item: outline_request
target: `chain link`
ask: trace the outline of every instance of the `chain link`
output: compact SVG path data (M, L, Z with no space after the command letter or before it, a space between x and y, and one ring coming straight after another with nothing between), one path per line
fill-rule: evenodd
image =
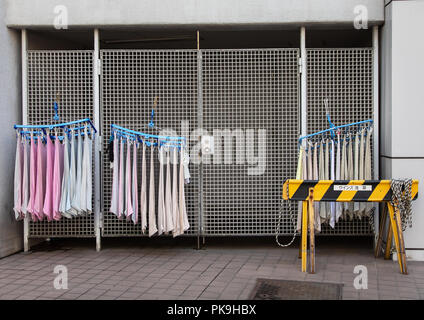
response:
M402 231L405 231L407 225L412 228L412 220L411 197L412 179L391 179L392 198L391 203L395 209L395 213L399 212L401 219L402 227Z
M276 243L281 247L289 247L294 241L297 234L297 230L296 215L292 208L292 201L288 199L289 208L289 212L290 218L292 222L294 230L294 233L292 239L286 244L284 244L280 243L278 237L279 237L281 221L283 216L284 208L284 201L282 198L280 206L279 215L279 216L277 224L276 233ZM289 185L287 182L287 196L289 193Z

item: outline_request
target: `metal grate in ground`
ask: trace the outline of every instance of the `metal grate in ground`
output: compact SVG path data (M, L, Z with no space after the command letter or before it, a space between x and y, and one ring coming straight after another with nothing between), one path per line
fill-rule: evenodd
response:
M257 279L257 283L251 294L250 299L253 300L342 300L342 292L343 284L330 283L287 280L269 279Z

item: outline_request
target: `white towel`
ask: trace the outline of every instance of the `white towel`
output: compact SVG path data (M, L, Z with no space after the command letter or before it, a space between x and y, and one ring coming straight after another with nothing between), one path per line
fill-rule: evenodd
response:
M154 148L155 147L151 146L150 165L150 174L149 195L149 237L153 236L157 231L158 231L156 222L155 203L155 189L154 168Z

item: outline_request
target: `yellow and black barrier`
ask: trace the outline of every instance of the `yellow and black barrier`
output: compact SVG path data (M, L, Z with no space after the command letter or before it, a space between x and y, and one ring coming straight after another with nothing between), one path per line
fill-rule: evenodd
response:
M300 255L302 259L302 272L306 272L307 266L307 237L309 228L309 240L310 272L315 274L315 253L314 214L314 201L349 202L386 202L388 210L384 207L376 249L376 257L378 256L382 241L382 235L388 211L390 220L390 223L388 228L385 258L389 257L393 237L395 242L400 272L407 275L405 248L400 215L396 207L391 204L392 197L391 180L301 180L289 179L284 182L283 189L283 200L289 200L302 201L302 223L301 236ZM418 196L418 180L413 180L411 187L411 200L415 200Z

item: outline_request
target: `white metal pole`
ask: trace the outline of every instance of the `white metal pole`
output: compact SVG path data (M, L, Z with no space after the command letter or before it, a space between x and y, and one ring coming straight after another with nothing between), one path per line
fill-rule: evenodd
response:
M21 33L21 61L22 69L21 67L22 76L21 74L22 82L22 121L24 125L28 124L28 97L27 95L28 91L27 84L28 86L27 79L27 46L28 42L27 37L27 30L22 28ZM24 252L28 252L30 250L29 239L29 219L28 213L24 219L23 241L24 243Z
M374 179L379 179L379 53L378 26L374 26L372 34L373 52L373 102L374 124L374 160Z
M373 54L373 107L374 131L373 142L374 148L373 152L374 164L374 179L377 180L380 178L379 173L379 160L380 162L379 153L379 33L378 26L373 26L372 34ZM375 213L374 218L375 239L377 239L379 230L379 205L376 206L377 209Z
M305 27L301 27L300 32L300 55L301 53L300 61L301 83L301 134L302 136L307 134L307 85L306 81L307 77L306 70L306 50L305 31Z
M93 80L94 110L94 114L93 118L95 127L98 131L98 135L95 142L94 171L94 210L96 245L96 250L100 252L101 246L100 221L101 221L100 204L101 206L100 195L100 155L102 139L101 140L100 119L100 50L100 43L99 30L94 28L94 45L93 68Z

